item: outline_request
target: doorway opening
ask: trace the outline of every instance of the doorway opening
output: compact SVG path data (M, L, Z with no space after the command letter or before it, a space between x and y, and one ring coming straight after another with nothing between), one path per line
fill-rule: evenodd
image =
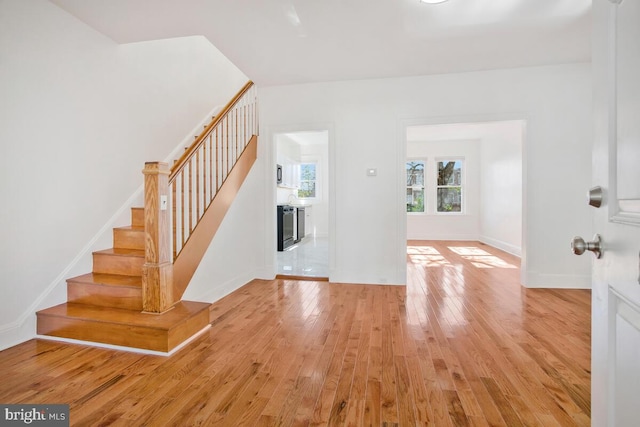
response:
M470 247L476 247L479 252L482 245L487 245L516 256L521 265L525 263L523 215L524 191L523 147L526 123L522 119L490 122L406 126L406 157L405 161L407 226L407 250L409 254L426 241L468 242ZM475 253L469 256L479 256Z
M276 186L276 222L278 246L276 252L276 275L280 277L320 280L328 280L329 272L329 130L315 130L280 133L274 134L278 175ZM291 217L281 218L283 212L291 212ZM291 229L286 227L286 221L293 225Z

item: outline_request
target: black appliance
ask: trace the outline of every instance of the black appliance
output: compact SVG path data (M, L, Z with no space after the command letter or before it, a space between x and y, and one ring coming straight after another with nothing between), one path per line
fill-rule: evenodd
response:
M282 251L295 243L294 240L294 207L287 205L277 205L277 250Z
M277 184L281 184L282 182L283 174L282 167L281 165L277 165L276 168L277 169L276 176L276 182Z
M305 208L303 207L297 207L297 238L295 241L296 243L302 240L305 236Z

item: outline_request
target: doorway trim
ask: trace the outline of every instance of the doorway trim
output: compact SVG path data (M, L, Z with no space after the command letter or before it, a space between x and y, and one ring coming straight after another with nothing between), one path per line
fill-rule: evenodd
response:
M266 277L275 278L277 273L276 233L276 210L277 202L275 181L277 152L275 139L277 134L287 133L327 131L328 137L328 205L329 216L328 220L329 270L329 280L330 282L335 266L336 253L335 240L335 227L336 219L335 204L336 190L335 167L335 125L331 122L320 122L316 123L294 124L284 124L265 127L266 141L265 147L266 151L265 180L265 230L265 269Z
M400 172L398 179L399 197L397 205L402 213L398 222L398 235L403 236L406 243L407 237L407 220L405 204L405 189L406 185L404 174L407 155L407 128L417 126L450 125L462 123L479 124L483 123L507 121L522 121L522 196L522 215L521 274L520 281L523 286L527 286L527 199L527 158L528 160L527 125L530 121L527 113L505 113L503 114L486 114L462 116L444 116L400 118L398 124L398 129L402 143L398 151L399 155L398 163ZM402 253L397 265L404 265L404 278L407 274L406 267L406 254Z

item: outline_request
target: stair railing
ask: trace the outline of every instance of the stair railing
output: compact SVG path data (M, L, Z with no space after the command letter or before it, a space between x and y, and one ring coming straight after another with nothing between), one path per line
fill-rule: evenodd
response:
M175 302L173 283L173 264L193 234L195 229L253 136L258 134L258 115L257 88L249 81L238 93L204 129L171 168L164 162L147 162L143 171L145 178L145 263L143 269L143 310L152 313L161 313L170 309Z

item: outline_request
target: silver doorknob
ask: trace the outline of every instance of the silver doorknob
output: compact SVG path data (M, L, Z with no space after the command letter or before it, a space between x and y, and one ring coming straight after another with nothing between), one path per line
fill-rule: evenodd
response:
M598 259L602 257L602 249L601 245L602 241L600 235L596 234L591 242L585 242L584 239L578 236L574 237L571 242L571 246L572 250L575 255L582 255L586 251L592 251Z

